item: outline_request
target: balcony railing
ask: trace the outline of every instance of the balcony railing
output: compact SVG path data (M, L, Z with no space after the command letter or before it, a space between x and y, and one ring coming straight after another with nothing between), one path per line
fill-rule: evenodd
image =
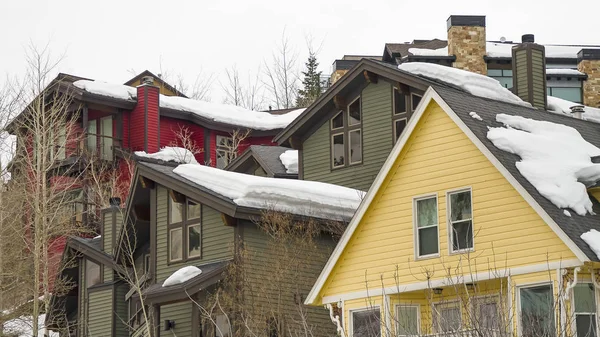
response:
M88 134L83 140L76 142L69 142L64 146L57 145L55 161L65 164L74 163L78 158L99 159L105 161L115 161L115 150L121 148L122 141L118 138L94 134Z
M427 337L504 337L509 335L503 332L499 329L464 329L466 330L461 330L439 333L422 335L420 336Z

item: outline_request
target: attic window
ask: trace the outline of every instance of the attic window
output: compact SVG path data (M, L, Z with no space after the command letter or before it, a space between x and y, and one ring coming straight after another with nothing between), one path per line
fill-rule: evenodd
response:
M331 168L339 168L351 165L362 163L362 116L361 99L360 96L355 99L347 106L346 111L341 111L334 115L330 122L330 135L331 157Z
M393 88L393 112L392 116L393 138L394 143L397 141L407 125L408 113L407 101L407 96L403 93L397 88Z

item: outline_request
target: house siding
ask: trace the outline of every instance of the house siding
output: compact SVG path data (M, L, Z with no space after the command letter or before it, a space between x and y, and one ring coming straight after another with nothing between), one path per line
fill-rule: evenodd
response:
M177 135L182 127L186 127L191 133L191 140L194 142L198 149L204 149L204 128L198 125L172 118L164 117L161 116L160 121L160 147L171 146L183 146L183 145ZM199 153L195 157L200 164L204 162L204 153Z
M113 235L112 231L113 221L112 223L113 216L112 212L108 211L109 212L104 212L102 213L103 217L103 234L102 238L103 242L103 249L105 253L110 254L112 253L112 241Z
M127 283L122 282L115 285L115 313L114 311L115 319L114 318L115 326L115 337L129 337L128 325L124 322L128 322L128 312L127 301L125 301L125 296L129 289Z
M161 282L177 270L187 265L199 265L215 261L231 259L233 255L234 235L234 228L224 225L219 212L202 204L202 258L178 263L168 264L168 230L167 226L168 206L168 190L162 186L158 186L157 195L157 244L156 248L157 252L157 282Z
M438 105L432 101L414 130L359 224L321 291L322 297L367 290L366 283L374 287L392 287L415 283L426 278L420 273L424 270L436 270L429 280L446 279L445 270L475 270L479 273L491 270L537 265L576 259L575 255L570 250L535 211ZM467 266L464 254L449 254L449 237L446 215L446 194L449 190L471 187L473 204L474 249ZM415 260L413 221L413 197L434 194L438 199L438 213L440 258ZM396 274L396 270L409 271Z
M363 140L363 163L357 165L331 170L330 165L330 129L329 120L323 121L323 125L303 143L303 169L304 179L335 184L366 191L371 185L391 150L393 146L392 127L392 87L388 82L381 81L377 84L370 84L364 88L361 94L363 122L362 134Z
M101 337L108 336L112 336L112 326L113 304L113 287L108 287L108 288L91 292L88 293L88 303L89 307L88 320L88 332L85 336Z
M158 151L160 146L159 141L159 120L160 116L159 109L159 87L147 86L148 95L148 115L147 120L148 124L147 129L147 134L148 146L147 153L153 153Z
M174 331L177 337L192 337L193 332L192 329L192 302L182 302L178 303L160 306L160 317L159 321L162 325L165 320L171 320L175 321L175 327ZM162 327L160 333L163 336L171 336L173 335L171 331L162 331Z

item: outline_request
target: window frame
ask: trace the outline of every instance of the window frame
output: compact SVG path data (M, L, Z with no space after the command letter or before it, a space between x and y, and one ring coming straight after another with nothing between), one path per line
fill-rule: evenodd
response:
M543 286L550 286L553 304L555 300L554 287L554 281L543 281L541 282L535 282L523 284L516 285L517 292L516 297L517 321L517 332L518 336L522 336L523 331L522 330L522 309L521 292L523 289L532 288ZM555 333L554 337L558 337L557 333L557 319L556 310L553 310L553 314L554 328Z
M218 168L223 169L229 165L234 159L229 157L234 157L230 151L234 148L233 137L224 135L220 135L216 134L215 137L215 167ZM225 159L225 164L222 168L218 166L218 160L220 151ZM219 138L224 138L227 143L231 142L231 148L227 145L223 145L219 143Z
M419 94L415 92L410 92L410 108L411 112L417 111L416 110L418 106L422 100L423 96L423 94ZM419 98L419 104L418 102L416 106L414 103L414 96L420 97Z
M171 215L172 209L171 205L172 193L178 193L174 191L170 190L167 196L168 199L167 228L167 247L168 253L167 260L167 264L183 263L188 261L202 259L203 253L203 243L202 245L203 231L202 221L203 215L203 208L201 203L186 196L182 196L185 198L182 209L182 221L174 223L171 223ZM198 256L189 256L189 228L195 226L199 226L200 242L200 252ZM182 247L181 258L179 259L172 259L171 254L171 245L172 231L175 230L181 230ZM190 201L200 206L200 213L198 217L192 219L188 219L188 207Z
M85 285L85 289L88 289L95 286L100 285L104 283L104 269L102 264L94 260L87 257L85 257L84 260L84 266L85 274L84 279ZM99 266L99 282L94 285L90 286L88 283L88 262L90 262L98 266Z
M416 334L418 337L421 333L421 309L419 304L409 303L398 303L394 305L394 313L396 314L396 318L394 318L395 323L394 326L395 336L398 337L404 337L415 336L414 334L412 335L400 335L398 331L399 322L398 315L398 308L403 307L415 308L417 311L417 330Z
M485 304L492 303L496 304L496 309L499 314L502 309L502 296L498 293L491 294L485 295L480 295L471 297L469 305L469 310L471 310L470 317L477 317L476 320L478 321L482 319L477 316L479 313L479 305L483 303ZM502 324L498 323L498 335L502 335L505 326L503 321Z
M596 336L598 336L598 330L599 326L598 317L599 308L598 303L598 297L599 299L598 291L593 283L591 279L584 279L579 281L576 285L581 284L591 285L594 293L594 301L596 309L596 312L592 313L586 312L587 313L582 312L578 314L582 315L595 315L594 321L596 325ZM577 313L576 309L575 296L574 292L575 290L575 286L571 290L570 303L572 322L571 321L572 326L572 330L573 336L577 336L577 321L576 321L578 313Z
M414 255L415 261L427 259L432 258L436 258L440 257L440 245L441 245L439 237L440 230L439 211L439 199L437 193L431 193L413 197L413 211L413 231ZM437 253L420 256L419 241L418 213L417 202L421 200L432 199L430 198L435 198L436 202L437 234L437 247L438 245Z
M410 98L407 94L400 91L398 87L392 86L392 130L393 128L392 140L394 145L399 139L401 135L397 135L396 122L401 120L405 120L406 125L405 126L405 130L408 125L408 121L411 115L411 108L409 105ZM403 112L395 112L396 104L396 92L397 92L405 97L405 107Z
M383 320L382 317L381 306L379 305L371 305L373 306L368 306L355 308L348 311L349 317L349 328L350 332L349 336L354 336L354 324L353 326L354 320L353 313L357 312L361 312L374 310L378 310L379 311L380 319L379 317L380 332L379 336L382 337L382 324L381 324Z
M455 331L461 331L465 330L465 321L464 323L462 308L460 304L459 300L454 300L450 301L443 301L433 302L432 323L433 330L434 334L443 336L446 335L452 335L452 331L439 331L439 320L436 320L436 317L439 313L437 306L443 306L451 308L456 308L459 310L460 324L459 328Z
M363 164L364 160L363 121L364 120L362 95L358 94L344 109L338 109L329 119L330 163L330 171ZM333 137L341 134L343 135L344 163L343 165L334 165L334 144ZM357 131L360 133L360 160L352 162L350 154L351 150L350 134ZM350 125L350 106L358 100L359 101L360 117L360 122L355 124ZM334 129L333 126L333 120L341 114L342 118L342 126Z
M454 255L463 253L467 252L471 252L475 251L474 223L473 208L473 194L471 185L470 186L454 189L446 191L446 218L447 222L448 242L449 255ZM470 192L471 214L471 224L472 244L472 248L460 249L454 250L453 239L454 230L453 229L453 223L451 219L451 204L450 195L468 191ZM466 221L465 219L460 221Z

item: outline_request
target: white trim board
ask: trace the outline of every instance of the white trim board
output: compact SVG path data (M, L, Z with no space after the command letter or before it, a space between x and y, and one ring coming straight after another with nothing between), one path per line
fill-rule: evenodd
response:
M590 260L580 249L560 228L527 191L474 134L439 95L433 88L429 87L425 93L417 109L409 120L405 130L390 153L370 188L322 271L306 299L305 304L309 305L314 304L330 274L361 221L384 181L389 174L395 162L431 101L435 101L482 153L519 193L536 212L550 227L553 231L569 248L582 263ZM329 303L323 298L323 303Z

